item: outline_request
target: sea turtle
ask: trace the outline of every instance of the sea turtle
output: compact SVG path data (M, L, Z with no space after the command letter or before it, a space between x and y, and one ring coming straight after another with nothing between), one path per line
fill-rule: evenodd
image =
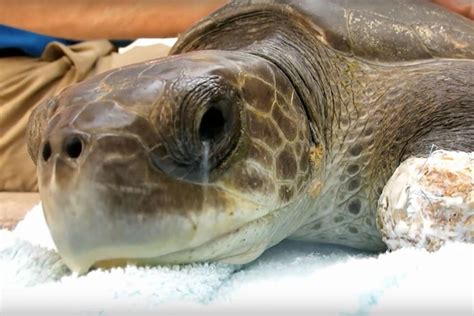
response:
M368 0L251 0L232 2L198 23L180 37L168 57L113 70L71 87L37 107L31 117L29 127L29 151L38 168L39 186L46 219L60 255L73 271L85 272L93 265L117 264L126 261L142 263L182 263L202 261L248 262L256 258L266 249L287 238L338 244L370 251L384 251L386 246L376 225L377 202L384 186L400 163L413 156L423 157L429 154L433 144L448 150L470 152L474 151L474 22L425 1L401 0L388 1Z

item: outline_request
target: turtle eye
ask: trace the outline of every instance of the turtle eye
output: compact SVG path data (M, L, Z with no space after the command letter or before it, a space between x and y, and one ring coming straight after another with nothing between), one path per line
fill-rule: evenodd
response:
M218 108L212 105L204 114L201 120L199 127L199 136L202 143L206 142L210 143L214 142L224 135L226 127L226 121L223 112Z
M224 96L220 96L203 104L196 114L195 129L196 141L192 141L194 148L189 154L195 156L202 165L207 165L211 168L217 167L232 151L239 139L240 128L239 107L238 98L233 94ZM209 153L204 153L207 149ZM203 161L203 159L208 159L208 161Z
M167 139L163 138L160 145L151 152L153 164L166 174L175 178L198 183L207 182L210 175L217 169L221 170L225 167L225 163L231 155L239 142L241 137L241 120L242 100L239 91L232 85L226 82L223 78L216 76L193 79L188 82L180 82L187 90L174 87L176 91L181 91L182 99L178 98L177 106L168 115L170 119L168 124L161 120L157 130L162 130L161 135L174 135Z

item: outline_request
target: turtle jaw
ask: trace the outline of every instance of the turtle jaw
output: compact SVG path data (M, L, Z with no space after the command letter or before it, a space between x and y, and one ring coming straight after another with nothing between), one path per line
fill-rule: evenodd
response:
M217 261L235 264L247 263L259 257L263 251L275 243L270 237L274 235L277 226L267 217L276 215L272 212L254 220L238 222L228 218L217 222L212 218L218 216L219 211L210 212L205 217L197 220L207 224L205 228L196 230L196 226L189 217L179 216L164 216L158 221L150 218L131 216L120 221L108 218L100 205L83 203L73 208L71 204L76 204L75 199L82 199L78 196L67 201L69 205L58 206L52 199L44 198L43 205L52 236L62 260L74 272L80 274L87 273L91 267L106 268L121 266L128 264L141 265L181 264L196 262ZM81 195L91 201L97 199L84 189ZM44 197L50 193L45 192Z
M131 183L120 185L106 164L106 154L102 165L91 166L85 158L93 154L84 151L85 161L72 162L53 155L48 162L40 162L38 170L41 197L47 223L59 253L68 267L74 272L85 273L93 266L103 266L118 265L122 262L158 264L169 263L183 263L221 259L242 256L240 261L234 258L233 263L254 259L267 247L268 241L262 232L249 232L242 228L265 215L272 209L255 202L243 200L239 197L212 186L206 187L206 201L202 199L204 190L200 185L177 181L162 175L157 175L161 181L155 180L152 188ZM182 195L187 196L188 202L183 201ZM180 200L182 204L172 204L176 202ZM132 174L128 173L128 177L133 178ZM248 242L241 242L244 237ZM105 176L111 177L108 181Z
M137 214L129 210L128 214L117 205L108 205L103 195L104 187L87 184L80 186L73 195L57 190L42 190L41 194L46 218L51 233L59 253L66 264L72 271L85 274L93 265L102 266L108 262L116 265L121 262L162 264L171 263L184 263L209 260L227 256L227 252L236 253L229 245L219 244L217 248L208 246L223 236L232 234L245 225L246 219L237 219L233 216L229 216L220 209L207 209L205 215L198 210L185 215L173 214L164 210L154 214ZM250 246L241 244L239 248L245 248ZM123 215L114 216L113 211ZM242 249L237 249L238 254Z

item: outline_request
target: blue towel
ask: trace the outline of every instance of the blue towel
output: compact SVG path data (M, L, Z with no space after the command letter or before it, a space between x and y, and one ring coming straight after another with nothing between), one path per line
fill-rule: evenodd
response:
M79 41L49 36L15 28L0 24L0 51L5 50L13 51L17 54L19 53L33 57L40 57L45 48L49 43L54 41L69 45L77 43ZM128 40L112 40L112 44L117 47L121 47L129 45L132 41Z
M55 41L70 45L78 42L76 41L60 38L53 37L32 32L11 27L3 25L0 25L0 50L5 49L16 49L29 56L35 57L39 57L42 53L45 48L50 42Z

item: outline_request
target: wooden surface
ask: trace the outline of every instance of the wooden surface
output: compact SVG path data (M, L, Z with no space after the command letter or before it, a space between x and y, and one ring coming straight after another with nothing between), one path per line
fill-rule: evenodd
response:
M19 221L21 221L29 210L31 210L40 200L39 193L35 192L0 192L0 228L13 229Z

